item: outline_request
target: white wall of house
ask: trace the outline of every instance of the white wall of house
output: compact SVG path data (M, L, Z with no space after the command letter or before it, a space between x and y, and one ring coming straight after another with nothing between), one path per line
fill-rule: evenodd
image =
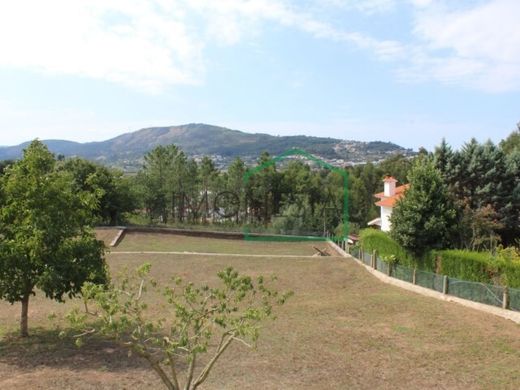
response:
M391 225L390 221L389 219L392 213L393 208L391 207L386 207L382 206L381 209L381 230L386 232L390 231Z

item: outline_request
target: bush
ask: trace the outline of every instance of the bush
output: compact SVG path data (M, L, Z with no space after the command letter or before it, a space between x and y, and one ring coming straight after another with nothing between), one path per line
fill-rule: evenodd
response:
M360 232L360 243L364 250L371 252L375 249L381 258L390 258L394 255L397 263L405 265L413 266L415 263L410 255L396 242L387 234L379 230L371 229L365 229Z
M437 251L431 251L428 258L437 258L439 262L438 273L459 279L494 284L508 285L509 287L520 288L520 262L512 260L506 256L502 256L500 250L496 257L489 253L461 250L441 250Z
M438 273L465 280L487 283L492 283L497 274L496 260L490 254L472 251L462 250L442 250L438 251L432 251L429 258L437 258L439 262Z
M378 230L366 229L360 232L360 244L364 250L370 252L376 250L381 258L392 259L393 255L398 263L410 267L416 267L454 278L470 281L492 284L504 285L514 288L520 288L520 252L514 248L499 249L496 255L486 252L480 252L465 250L433 250L428 252L420 261L416 261L396 242L386 233Z

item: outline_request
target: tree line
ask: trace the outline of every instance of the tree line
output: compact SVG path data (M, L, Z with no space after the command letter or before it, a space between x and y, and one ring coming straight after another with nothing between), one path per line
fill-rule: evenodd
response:
M320 235L342 231L345 188L342 175L300 159L286 160L273 165L273 157L266 153L259 156L256 167L265 167L248 176L248 167L239 157L225 170L218 170L211 158L205 157L198 161L188 156L175 145L157 147L144 156L142 168L134 175L125 175L121 172L80 158L56 159L56 168L71 175L76 190L93 193L97 199L96 223L107 225L134 223L176 225L209 225L235 228L247 225L262 231L285 234L307 233ZM442 238L435 234L437 246L474 249L489 249L499 244L512 244L519 235L518 211L519 187L519 130L497 145L490 142L480 143L472 139L459 150L454 150L443 140L432 154L421 148L417 157L412 158L397 154L377 163L369 163L344 168L347 173L346 193L349 232L357 232L380 214L373 195L382 190L382 177L392 175L402 184L408 183L412 176L417 176L416 193L421 186L419 177L424 177L424 193L417 197L419 204L437 183L447 194L434 202L422 203L421 207L436 204L451 208L455 216L445 221L442 229L421 227L421 231L447 230ZM406 226L418 236L420 232L410 226L422 226L422 222L410 217L407 224L397 218L395 225ZM420 165L425 172L412 174L414 165ZM0 166L0 175L10 163L4 161ZM417 242L417 248L424 247L423 243ZM415 192L410 192L408 198L412 199Z
M408 176L411 186L404 197L397 204L391 217L392 227L391 235L398 243L413 254L420 256L432 249L444 249L451 248L493 252L500 246L519 246L520 228L520 128L496 146L492 141L480 143L473 138L458 150L453 150L444 139L433 153L425 154L417 159Z

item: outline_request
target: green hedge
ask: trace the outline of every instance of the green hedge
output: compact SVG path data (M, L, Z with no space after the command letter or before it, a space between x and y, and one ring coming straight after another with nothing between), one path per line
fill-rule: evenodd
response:
M464 250L433 250L427 253L424 258L417 262L396 242L387 233L374 229L365 229L360 232L360 244L364 250L370 252L376 250L381 258L389 257L394 255L400 264L410 267L416 267L458 279L493 284L506 285L513 288L520 288L520 262L518 256L514 259L509 257L504 251L502 255L493 256L489 253Z
M393 255L395 256L399 264L410 266L414 266L414 262L411 256L396 242L387 234L379 230L371 229L365 229L360 232L360 243L364 250L370 252L376 250L380 257L387 258Z
M463 250L439 250L430 252L430 257L437 257L439 262L439 273L460 279L488 283L492 283L494 277L498 271L493 258L490 254Z
M494 284L506 284L511 287L520 288L520 262L512 262L500 257L496 257L489 253L478 252L463 250L439 250L437 251L431 251L428 257L433 259L437 258L439 262L439 273L459 279Z

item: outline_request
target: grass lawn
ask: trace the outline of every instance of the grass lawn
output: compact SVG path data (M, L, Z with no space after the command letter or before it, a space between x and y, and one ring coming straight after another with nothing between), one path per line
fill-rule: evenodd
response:
M111 249L111 251L153 251L166 252L170 251L179 252L228 253L243 254L284 255L312 256L316 251L312 248L314 246L320 249L326 248L332 253L331 248L324 242L288 242L260 241L236 239L206 238L170 234L142 233L127 232L124 237L117 247Z
M156 279L166 281L173 273L197 282L212 282L216 280L216 272L230 265L242 272L252 275L277 275L279 288L292 290L296 293L279 312L277 321L265 324L256 352L240 344L234 345L219 362L203 389L312 389L437 388L464 389L517 388L520 381L520 326L509 321L454 304L421 296L381 283L352 260L337 258L269 258L131 254L107 256L113 275L127 267L132 268L146 261L153 263L152 274ZM71 340L59 340L53 326L46 316L53 311L59 316L76 303L57 304L38 295L30 303L30 330L33 335L28 341L18 339L10 334L17 329L20 307L0 302L0 389L50 389L59 388L82 389L158 389L162 385L147 364L106 341L99 340L76 350Z

